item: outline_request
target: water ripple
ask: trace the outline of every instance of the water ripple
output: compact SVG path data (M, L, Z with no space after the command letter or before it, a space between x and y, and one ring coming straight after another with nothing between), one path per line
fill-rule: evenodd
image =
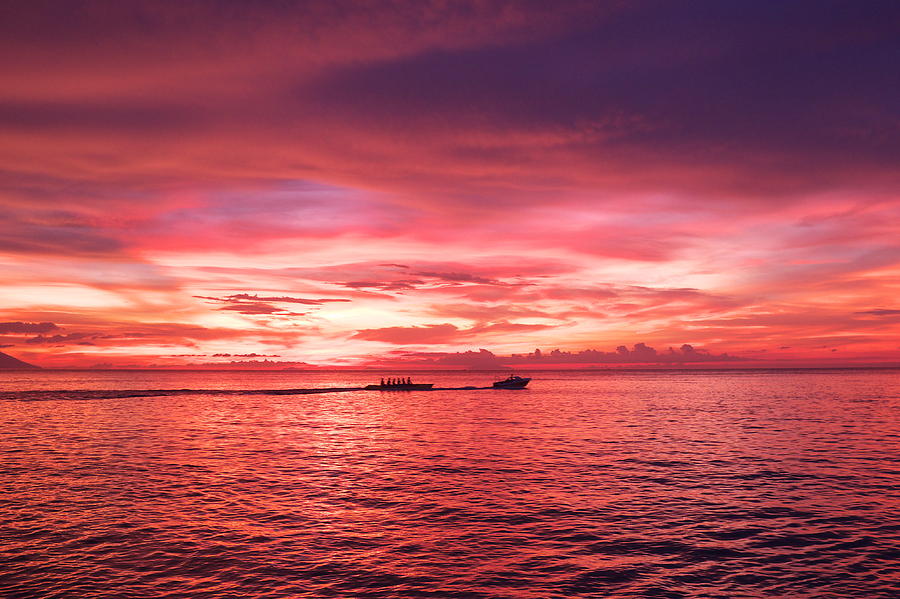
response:
M358 381L327 374L306 375L302 381L264 373L248 373L214 390L208 374L184 373L155 382L149 373L141 381L116 380L119 390L74 377L57 391L45 387L1 393L0 414L0 595L5 598L234 597L394 597L552 599L584 597L888 599L897 597L900 586L900 440L896 428L900 382L895 372L850 372L801 377L775 372L728 374L559 373L521 394L475 390L401 394L315 392L332 386L351 390ZM439 386L464 387L469 375L444 373Z

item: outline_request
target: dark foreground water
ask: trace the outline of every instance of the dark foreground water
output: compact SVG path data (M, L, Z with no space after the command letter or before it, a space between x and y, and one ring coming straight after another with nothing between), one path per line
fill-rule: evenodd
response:
M900 371L877 371L540 373L526 391L345 392L325 394L224 393L220 391L360 386L373 381L366 373L54 372L0 374L0 598L299 597L413 597L458 598L680 597L897 598L900 590ZM445 386L484 385L493 379L490 373L419 374L416 379ZM154 396L149 389L186 390Z

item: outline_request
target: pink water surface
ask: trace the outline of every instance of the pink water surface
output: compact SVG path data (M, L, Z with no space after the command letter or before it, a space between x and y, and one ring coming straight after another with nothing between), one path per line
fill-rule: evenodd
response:
M893 370L689 372L530 372L534 382L524 391L348 392L284 396L250 391L361 386L398 373L326 372L9 372L0 375L0 594L10 598L237 597L432 597L439 598L696 597L889 598L900 592L900 371ZM414 379L446 387L489 385L499 372L417 373ZM183 391L153 396L152 389ZM148 392L127 398L120 390Z

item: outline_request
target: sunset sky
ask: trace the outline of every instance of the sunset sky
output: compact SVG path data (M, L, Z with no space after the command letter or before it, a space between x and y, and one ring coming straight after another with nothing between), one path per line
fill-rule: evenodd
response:
M4 2L0 16L0 351L45 367L162 366L270 362L327 366L389 365L489 366L500 357L542 350L529 364L715 363L854 364L900 363L900 2L457 2L390 2Z

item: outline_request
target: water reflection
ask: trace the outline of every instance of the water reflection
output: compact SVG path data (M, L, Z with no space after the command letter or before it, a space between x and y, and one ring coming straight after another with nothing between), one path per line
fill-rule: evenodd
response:
M299 396L197 394L75 401L0 401L2 543L0 589L4 596L171 596L574 597L756 597L761 596L888 597L897 578L898 433L896 422L900 382L895 371L786 373L571 373L536 376L532 388L522 392L343 393ZM252 373L212 383L209 373L145 373L130 381L120 373L88 379L51 373L52 385L31 372L34 387L69 389L308 387L365 383L347 374ZM446 387L473 383L472 372L428 376Z

